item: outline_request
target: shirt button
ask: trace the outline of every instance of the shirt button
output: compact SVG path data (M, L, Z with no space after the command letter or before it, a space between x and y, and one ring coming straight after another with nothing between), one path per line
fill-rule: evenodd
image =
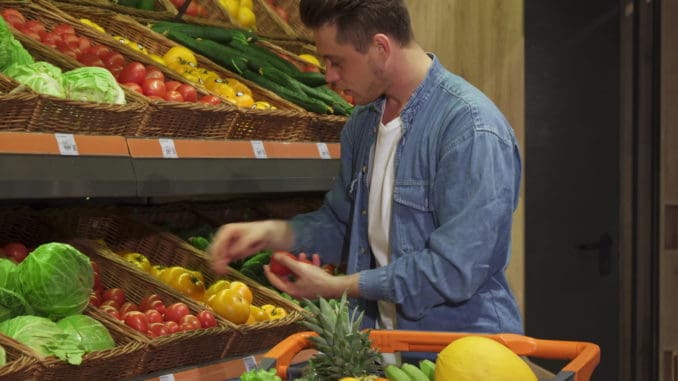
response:
M362 172L365 173L367 172L367 166L363 166L362 168Z
M362 215L367 215L367 211L364 209L361 211Z
M361 247L360 250L361 254L365 254L366 253L366 249L363 247Z

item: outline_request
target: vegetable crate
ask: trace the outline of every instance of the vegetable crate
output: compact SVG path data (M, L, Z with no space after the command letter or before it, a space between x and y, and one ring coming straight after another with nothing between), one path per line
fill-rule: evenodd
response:
M537 339L515 334L472 334L490 338L506 346L519 356L533 357L547 359L570 360L553 379L541 381L589 381L592 374L600 361L600 349L598 345L586 342L564 341ZM470 335L469 333L433 332L398 330L371 330L370 339L374 347L383 353L406 352L439 352L452 342L460 338ZM285 339L265 354L259 363L259 369L276 369L277 373L281 378L286 379L294 357L303 349L311 348L311 343L308 338L317 334L306 331L297 333Z
M0 73L0 103L2 104L3 116L0 122L0 131L28 131L34 114L38 109L39 99L38 95L26 87L22 86L10 78Z
M96 239L103 239L113 252L132 252L144 254L151 263L166 266L180 266L202 273L207 287L220 279L244 282L253 293L253 304L257 306L272 304L283 308L288 315L278 319L248 324L235 324L227 321L232 329L236 331L234 338L222 356L234 356L254 353L268 349L291 334L301 330L301 307L282 297L273 291L233 270L222 276L215 274L209 266L209 258L202 252L172 234L160 231L156 228L128 216L116 215L110 211L93 213L78 209L72 210L60 209L53 212L46 212L52 215L51 219L61 230L67 239L83 238ZM129 268L133 266L125 263ZM150 279L150 275L145 275Z
M99 0L61 0L59 1L80 5L88 6L110 10L116 13L128 14L135 17L140 17L154 19L170 19L176 16L177 11L169 0L153 0L152 9L141 9L130 6L125 6L117 3L119 1Z
M35 358L25 354L20 348L24 348L22 344L19 343L15 340L0 333L0 345L5 350L6 356L6 364L0 367L0 381L32 380L39 371L39 367Z

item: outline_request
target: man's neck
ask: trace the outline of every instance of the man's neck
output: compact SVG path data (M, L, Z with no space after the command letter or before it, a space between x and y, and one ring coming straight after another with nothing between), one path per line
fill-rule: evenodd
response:
M413 46L405 48L399 51L391 75L394 79L391 85L385 94L386 100L382 121L385 124L397 117L405 106L414 92L425 78L432 63L432 59L423 51L419 45L413 44Z

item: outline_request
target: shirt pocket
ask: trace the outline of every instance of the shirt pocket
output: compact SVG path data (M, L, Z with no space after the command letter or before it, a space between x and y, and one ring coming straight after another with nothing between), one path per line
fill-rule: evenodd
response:
M397 241L402 251L414 251L423 249L430 234L435 228L436 224L435 219L435 214L431 202L428 182L424 181L410 181L406 183L396 184L394 188L392 218Z

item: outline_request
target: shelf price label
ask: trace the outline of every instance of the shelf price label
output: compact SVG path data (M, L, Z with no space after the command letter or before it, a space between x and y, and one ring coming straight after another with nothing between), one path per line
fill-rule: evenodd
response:
M257 140L253 140L255 141L251 141L250 140L255 157L255 158L260 159L265 159L267 158L267 154L264 146L263 141Z
M317 142L317 147L319 154L322 159L331 159L331 155L329 151L329 149L326 143L322 142Z
M178 158L178 155L174 143L173 139L159 139L159 143L161 147L162 151L163 158Z
M61 155L68 156L79 156L77 145L73 134L55 133L54 135Z
M256 360L255 357L250 355L251 356L244 357L243 360L246 371L256 370L257 368Z
M167 374L159 376L159 381L175 381L175 379L174 374Z

